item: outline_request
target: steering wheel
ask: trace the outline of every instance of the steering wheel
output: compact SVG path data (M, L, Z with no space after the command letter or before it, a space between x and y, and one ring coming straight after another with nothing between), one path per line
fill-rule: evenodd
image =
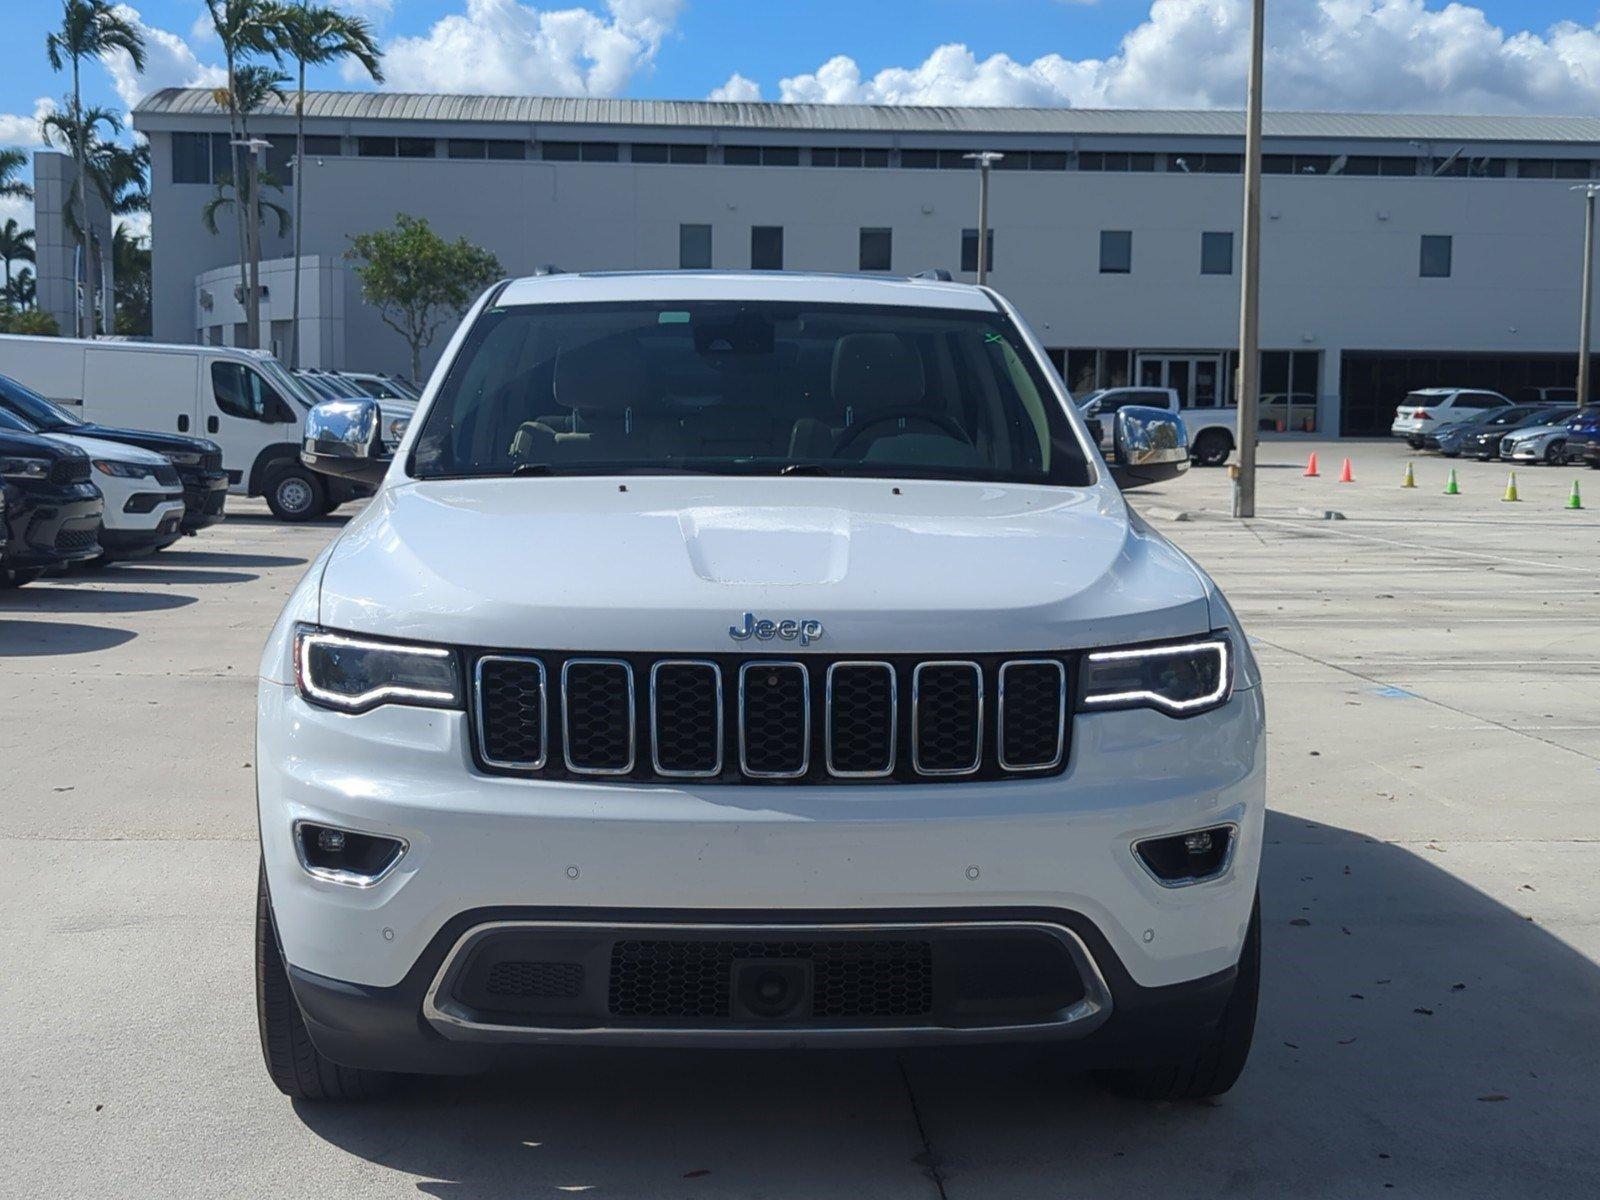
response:
M879 425L904 419L918 421L935 427L970 446L972 442L965 430L954 420L942 414L918 407L906 405L887 408L844 430L835 441L832 452L833 457L842 457L842 452L860 438L863 433Z

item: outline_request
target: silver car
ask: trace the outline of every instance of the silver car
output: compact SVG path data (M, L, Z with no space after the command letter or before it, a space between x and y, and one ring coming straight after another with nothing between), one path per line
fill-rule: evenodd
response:
M1506 435L1500 443L1500 456L1504 461L1542 463L1554 466L1564 466L1569 460L1567 435L1571 425L1581 418L1577 416L1564 416L1560 421L1520 429Z

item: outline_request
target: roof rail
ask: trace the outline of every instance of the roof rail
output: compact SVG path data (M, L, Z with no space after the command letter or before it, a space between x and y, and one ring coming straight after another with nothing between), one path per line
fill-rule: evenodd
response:
M924 279L943 282L950 282L954 280L950 270L940 268L921 270L910 277L914 279Z
M534 269L533 273L534 277L551 276L567 273L563 269L553 264L540 264Z

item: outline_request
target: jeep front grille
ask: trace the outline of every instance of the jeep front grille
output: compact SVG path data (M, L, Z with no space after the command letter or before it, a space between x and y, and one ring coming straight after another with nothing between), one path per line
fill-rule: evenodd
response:
M1067 763L1074 659L1069 655L993 655L930 659L899 655L876 658L834 658L818 655L788 659L722 655L696 657L477 652L474 656L473 744L478 765L488 772L567 779L690 780L725 783L921 781L1012 778L1060 772Z

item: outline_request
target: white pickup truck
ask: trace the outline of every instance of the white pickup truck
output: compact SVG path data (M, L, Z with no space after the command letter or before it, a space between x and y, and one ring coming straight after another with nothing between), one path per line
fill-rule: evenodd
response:
M376 486L376 495L312 565L270 635L260 666L255 760L262 850L255 962L261 1039L271 1079L295 1098L359 1098L396 1073L458 1073L515 1061L551 1044L716 1047L1050 1043L1127 1095L1166 1099L1210 1097L1232 1086L1250 1048L1259 976L1258 874L1265 800L1264 704L1258 669L1236 615L1203 570L1132 512L1119 487L1173 478L1189 466L1180 420L1144 407L1117 413L1111 464L1096 449L1037 338L994 290L945 282L781 273L670 272L548 276L497 283L463 319L392 459L375 400L328 400L307 417L303 457L311 467Z
M1148 407L1176 413L1181 416L1188 434L1192 460L1199 466L1222 466L1235 447L1236 411L1233 407L1181 408L1178 392L1172 388L1128 386L1103 389L1088 394L1077 401L1080 413L1091 423L1097 422L1101 445L1108 445L1115 413L1124 406Z

